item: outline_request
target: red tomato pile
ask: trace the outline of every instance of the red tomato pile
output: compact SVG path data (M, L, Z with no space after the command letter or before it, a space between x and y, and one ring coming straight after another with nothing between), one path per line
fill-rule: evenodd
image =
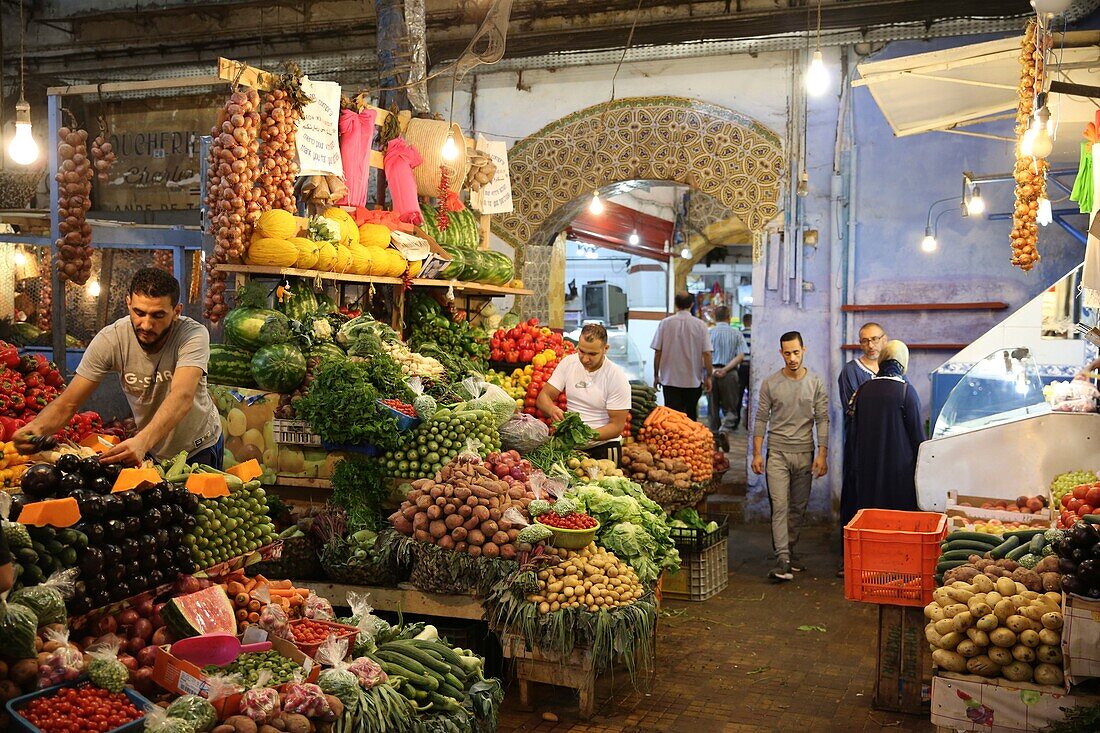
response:
M525 396L523 411L537 418L548 425L552 425L553 421L542 415L535 404L543 386L553 373L558 363L558 359L541 366L533 367L532 377ZM556 405L564 411L567 407L566 394L564 389L555 401Z
M418 417L413 406L394 398L381 400L382 404L409 417Z
M490 345L491 349L490 356L491 360L510 364L523 363L531 363L536 354L549 349L559 358L573 352L573 345L563 340L561 334L553 332L549 328L540 326L537 319L533 318L510 329L498 329L491 338Z
M543 524L560 529L579 530L595 528L598 524L597 520L587 514L581 513L571 513L563 516L551 511L543 514L538 517L538 521Z
M345 637L353 635L352 631L338 628L309 619L301 619L291 623L295 644L311 645L323 643L330 636Z
M77 687L64 688L53 695L35 698L21 711L21 715L34 726L45 733L104 733L136 720L143 716L123 693L114 693L85 684Z
M1070 492L1063 495L1061 501L1061 509L1057 524L1057 528L1070 528L1082 517L1089 514L1094 514L1100 511L1100 482L1095 483L1078 485Z

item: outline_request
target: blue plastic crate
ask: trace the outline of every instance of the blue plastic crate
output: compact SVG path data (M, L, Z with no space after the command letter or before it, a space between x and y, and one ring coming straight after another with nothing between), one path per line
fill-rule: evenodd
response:
M420 418L409 416L385 404L379 399L378 404L390 413L397 421L399 431L404 432L415 429L421 422Z
M321 445L325 450L330 451L353 453L360 454L369 457L376 457L382 454L382 451L373 445L365 444L342 444L325 442L323 441Z
M13 731L24 731L28 733L40 733L40 729L28 722L19 712L25 706L33 699L52 694L66 687L76 687L84 684L88 684L86 679L81 679L74 682L54 686L15 698L7 702L6 707L11 719ZM143 712L154 704L130 687L126 687L123 691L138 710ZM144 730L145 716L113 730L108 733L136 733Z

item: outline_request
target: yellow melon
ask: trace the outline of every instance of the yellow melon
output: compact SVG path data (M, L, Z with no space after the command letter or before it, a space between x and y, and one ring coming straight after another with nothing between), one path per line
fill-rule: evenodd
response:
M422 260L418 260L409 262L409 277L414 278L418 277L420 273L422 268L423 262Z
M318 247L318 259L313 268L323 272L333 272L336 261L337 255L336 247L333 243L325 241L326 242L315 242Z
M262 212L255 226L256 233L262 238L290 239L298 234L298 225L294 217L290 212L280 209Z
M373 253L375 249L356 244L348 248L351 253L352 258L351 271L360 275L368 275L372 274L374 260Z
M359 243L367 247L387 248L390 244L390 231L388 227L378 224L367 223L362 225L358 228L359 236Z
M298 258L298 248L288 240L269 237L253 238L245 254L246 264L277 267L292 267Z
M297 248L298 256L294 266L301 269L311 269L316 267L319 259L319 251L320 247L318 243L303 237L295 237L288 240Z
M337 207L329 207L323 212L322 216L335 221L339 223L341 231L341 238L340 243L346 246L359 243L359 232L358 227L352 216L341 208Z
M352 260L351 252L348 247L341 245L336 245L336 259L332 271L339 273L346 273L351 272Z

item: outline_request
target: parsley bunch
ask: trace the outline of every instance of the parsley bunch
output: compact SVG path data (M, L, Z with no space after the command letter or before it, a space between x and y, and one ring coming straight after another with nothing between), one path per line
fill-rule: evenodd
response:
M369 368L364 362L325 360L315 374L309 391L294 404L296 415L308 422L312 430L328 443L353 445L372 445L384 451L396 448L400 438L396 419L388 409L379 404L378 400L382 397L371 381Z

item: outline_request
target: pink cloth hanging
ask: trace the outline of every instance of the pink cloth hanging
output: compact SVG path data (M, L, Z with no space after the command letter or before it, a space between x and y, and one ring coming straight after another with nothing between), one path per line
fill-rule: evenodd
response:
M339 121L339 138L345 178L348 193L338 204L360 206L364 204L369 190L371 149L375 133L376 110L370 109L357 113L349 109L343 109Z
M400 215L401 221L419 226L423 224L423 218L418 201L416 184L411 170L422 163L422 158L416 148L406 142L403 137L396 137L388 143L384 161L384 168L394 211Z

